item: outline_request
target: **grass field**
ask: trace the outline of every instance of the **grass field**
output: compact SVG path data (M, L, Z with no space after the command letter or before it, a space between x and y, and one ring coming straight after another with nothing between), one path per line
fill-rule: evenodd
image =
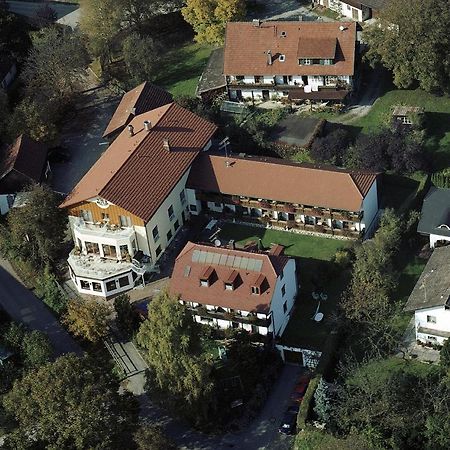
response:
M262 239L262 244L264 248L269 248L273 243L285 246L285 254L289 256L329 261L339 248L350 246L350 242L341 240L304 235L288 232L273 230L260 227L251 227L243 225L226 224L221 227L222 229L220 236L222 240L227 240L234 239L238 245L243 245L248 242Z
M377 131L380 127L388 125L391 115L391 107L398 104L424 107L426 114L425 119L428 136L426 142L426 147L433 155L433 164L436 171L450 166L450 98L445 96L439 97L421 90L418 89L414 90L393 90L386 93L376 101L371 110L367 115L351 122L351 126L360 127L363 133L372 133Z
M163 87L173 94L174 97L181 96L194 96L198 81L205 67L213 47L196 43L190 43L167 52L165 56L160 59L159 70L157 77L154 81L155 84Z

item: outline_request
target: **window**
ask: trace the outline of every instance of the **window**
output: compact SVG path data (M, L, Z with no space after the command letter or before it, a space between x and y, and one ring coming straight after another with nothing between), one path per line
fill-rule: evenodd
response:
M260 291L259 287L256 286L252 286L251 289L252 294L258 294L259 296L260 292Z
M286 315L287 309L287 301L285 301L283 305L283 311Z
M81 288L86 290L90 290L90 283L88 281L84 280L80 280L80 284Z
M120 252L121 258L125 258L128 254L129 255L128 249L128 245L120 245Z
M109 257L113 258L117 257L116 247L110 245L104 244L102 245L103 251L103 253L105 257Z
M286 55L283 54L279 55L279 60L280 62L284 62L285 60L285 56Z
M132 226L131 219L129 216L125 216L119 215L119 222L121 227L130 227Z
M195 205L189 205L189 207L190 211L195 212L197 211L197 206Z
M168 209L168 215L170 220L173 220L175 216L174 217L174 212L172 204Z
M119 278L119 286L121 287L125 287L129 285L129 281L128 276L123 277Z
M234 286L233 283L225 283L225 290L229 290L230 291L234 290Z
M309 58L303 58L299 59L299 64L302 65L310 65L312 64L312 60Z
M286 292L285 285L283 285L281 289L282 296L284 296Z
M325 79L325 85L328 86L332 86L336 85L337 81L337 77L335 76L326 76Z
M109 219L109 214L107 213L103 213L101 214L102 220L102 221L109 222L110 218Z
M92 212L88 210L80 210L80 216L84 221L89 222L93 222Z
M256 75L255 77L254 75L254 82L257 84L262 83L263 79L263 76Z
M400 116L400 120L401 120L403 124L410 125L412 124L412 120L409 118L405 116L401 117Z
M98 292L102 292L102 288L101 284L97 282L93 282L92 285L94 291Z
M157 225L153 228L152 233L152 234L154 242L157 242L159 238L159 234L158 227Z
M234 78L236 78L236 81L241 82L239 81L244 81L244 76L240 75L238 75Z
M174 230L177 231L179 227L179 222L177 219L174 223Z
M156 249L156 250L155 252L157 257L161 254L162 250L160 244Z
M116 280L106 281L106 288L107 292L109 292L115 290L116 290L117 286L116 285Z
M209 285L209 281L206 279L201 279L200 282L200 286L204 287L208 287Z
M99 244L97 243L87 242L86 240L85 244L86 250L88 254L99 254Z
M169 230L167 233L167 241L169 242L171 240L173 235L172 230Z
M284 271L280 273L280 280L282 280L284 276Z
M436 324L436 316L433 316L427 315L427 323L431 323Z
M437 338L434 336L427 335L427 340L433 341L437 341Z
M180 193L180 200L182 205L185 205L186 201L186 195L184 190L183 189Z

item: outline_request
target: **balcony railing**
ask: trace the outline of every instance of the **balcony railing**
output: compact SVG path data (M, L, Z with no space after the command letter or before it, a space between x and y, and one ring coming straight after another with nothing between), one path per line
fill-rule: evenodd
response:
M224 320L246 324L264 327L269 327L270 323L270 319L259 319L256 315L242 316L234 313L222 312L212 310L208 310L204 307L201 306L197 307L190 307L192 314L207 318L216 318L214 319Z
M76 222L74 226L76 231L83 235L96 236L108 236L118 238L120 237L127 238L134 236L134 229L131 227L121 227L116 225L112 225L105 223L87 223L80 219L80 220Z

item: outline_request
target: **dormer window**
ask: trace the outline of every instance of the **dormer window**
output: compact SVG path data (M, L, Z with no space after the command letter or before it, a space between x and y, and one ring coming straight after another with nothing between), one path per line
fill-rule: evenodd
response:
M283 54L279 55L279 60L280 62L284 62L285 60L285 56L286 55Z
M227 279L225 281L224 279L224 284L225 290L232 291L236 288L237 281L239 273L237 270L232 270Z
M286 31L281 31L280 36L282 37L286 37L287 35Z
M210 266L208 266L203 272L200 276L200 286L204 287L208 287L211 285L214 272L214 268Z
M256 286L251 286L251 290L252 294L254 294L259 295L260 293L260 288Z

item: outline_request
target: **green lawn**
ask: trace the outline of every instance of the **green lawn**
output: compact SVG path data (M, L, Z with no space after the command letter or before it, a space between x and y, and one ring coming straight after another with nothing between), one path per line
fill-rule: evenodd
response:
M227 224L223 224L220 236L222 240L228 240L233 239L238 246L242 246L246 243L252 241L257 241L262 238L262 244L264 248L269 248L273 243L285 246L285 254L289 256L319 260L329 261L339 248L350 246L351 241L318 237L268 229L260 227L252 227L243 225Z
M213 47L207 45L195 43L190 43L167 52L165 56L159 60L159 72L154 83L163 87L173 94L174 97L181 96L194 96L198 81L208 60Z
M357 120L351 122L351 126L360 127L363 133L370 133L378 131L380 127L388 125L391 117L391 107L398 104L417 106L423 107L426 113L426 127L428 134L426 145L429 151L434 153L433 161L436 171L450 166L450 98L445 96L439 97L421 90L417 89L415 90L394 90L387 92L375 102L370 112L365 116Z

